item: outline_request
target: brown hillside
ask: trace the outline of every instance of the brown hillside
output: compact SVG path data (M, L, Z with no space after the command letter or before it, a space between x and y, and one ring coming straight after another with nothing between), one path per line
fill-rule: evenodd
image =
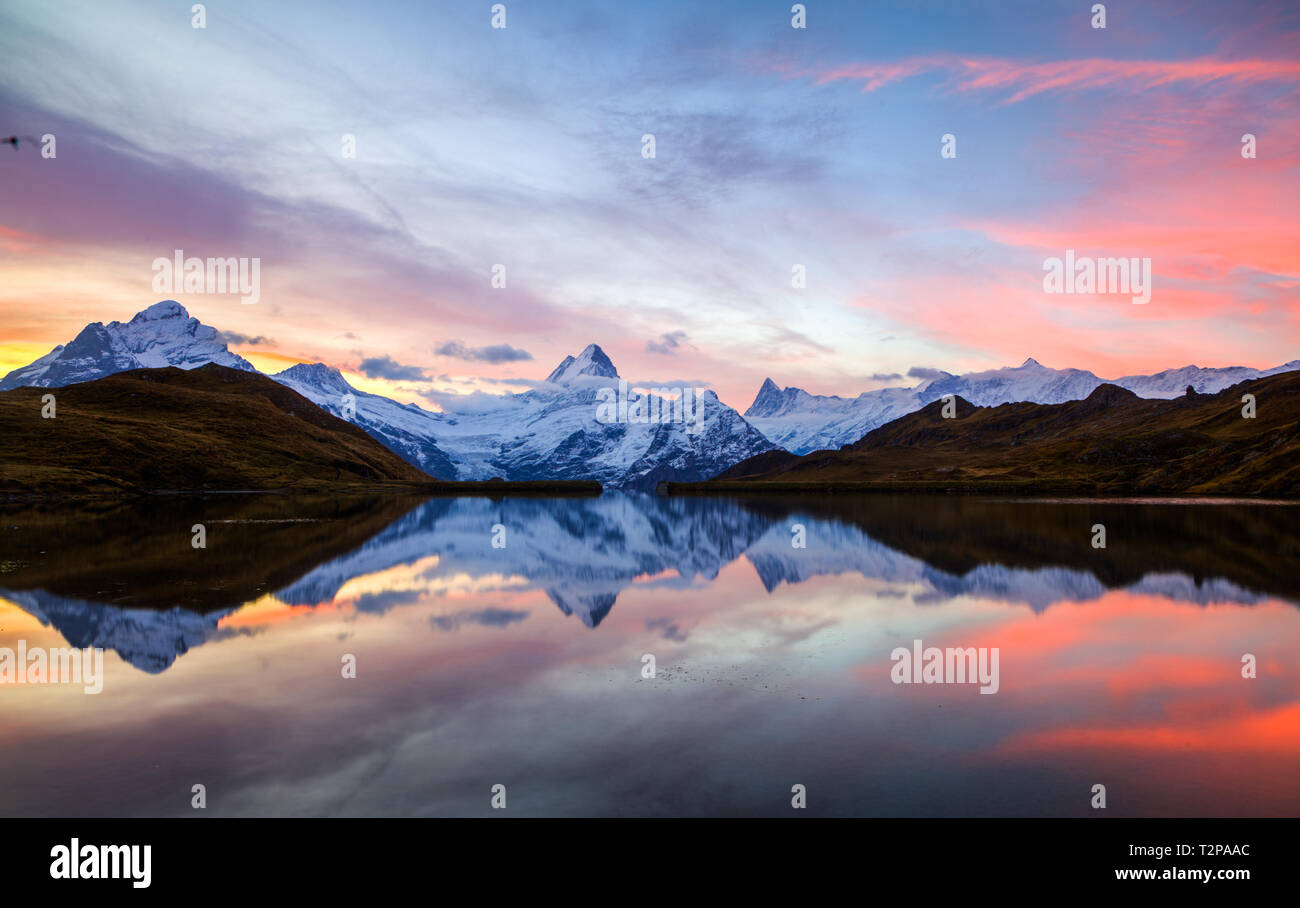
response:
M429 477L369 437L363 430L330 414L288 388L264 376L211 364L190 371L173 368L136 370L57 389L22 388L0 393L0 494L85 494L142 491L252 490L375 487L390 483L430 482ZM42 419L42 396L53 393L56 400L56 419Z

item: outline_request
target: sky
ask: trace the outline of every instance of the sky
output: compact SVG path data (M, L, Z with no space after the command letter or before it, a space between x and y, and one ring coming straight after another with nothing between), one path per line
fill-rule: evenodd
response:
M491 2L207 2L199 29L189 3L4 1L0 6L0 135L55 136L55 158L25 142L0 150L0 373L27 363L94 321L124 320L162 298L175 298L263 371L319 360L341 368L356 387L435 407L464 402L463 395L521 390L595 342L630 380L707 386L743 411L764 379L840 396L914 382L927 368L961 372L1037 361L1114 377L1187 365L1269 367L1300 357L1300 5L1284 2L1112 1L1099 29L1090 2L806 2L806 28L792 28L791 2L505 2L505 28L493 28ZM1047 294L1043 263L1070 248L1079 256L1151 258L1154 289L1145 306L1122 294ZM155 293L153 262L179 248L186 256L260 258L260 300L251 306L226 293ZM1255 158L1242 156L1245 134L1255 136ZM955 157L942 155L944 135L954 136Z

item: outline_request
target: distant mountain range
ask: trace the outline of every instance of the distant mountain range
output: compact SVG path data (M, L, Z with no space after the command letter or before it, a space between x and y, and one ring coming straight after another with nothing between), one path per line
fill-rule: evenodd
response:
M577 356L567 356L538 389L501 396L497 405L463 412L436 412L352 388L337 369L319 363L296 365L270 377L334 415L348 419L407 462L440 480L595 480L614 488L652 488L657 481L668 479L687 481L707 478L773 445L711 391L699 401L701 432L691 432L684 421L643 424L596 421L599 391L620 381L617 369L601 349L592 343ZM21 386L60 387L135 369L169 365L189 369L210 362L252 372L253 366L228 350L217 331L194 320L177 302L164 301L147 308L128 323L90 324L71 342L0 380L0 391Z
M610 488L652 488L660 480L707 479L746 457L772 448L769 441L710 391L702 397L702 431L692 435L684 421L655 424L601 423L596 420L599 390L620 380L614 365L599 347L591 344L577 357L567 356L539 389L500 396L498 405L473 411L437 413L352 389L337 370L320 364L296 366L272 376L334 414L343 413L343 395L353 394L354 421L379 441L439 479L478 480L499 476L508 480L575 479L595 480Z
M816 451L802 456L770 451L733 467L707 485L723 489L738 481L763 487L797 487L807 483L850 487L1081 494L1175 494L1200 493L1300 497L1300 372L1291 371L1243 382L1215 394L1188 393L1172 400L1142 398L1115 384L1100 384L1086 398L1058 404L1014 403L982 408L960 397L933 403L876 429L837 451ZM1254 417L1243 416L1245 394L1253 397Z
M743 416L707 391L701 400L703 432L691 433L683 422L641 424L597 421L600 392L621 380L615 365L598 345L590 344L578 356L568 356L532 391L501 395L492 405L438 412L353 388L338 370L320 363L296 365L270 377L334 415L348 419L411 465L440 480L594 479L611 488L649 489L662 480L686 482L708 479L756 455L779 449L801 454L855 443L868 432L952 394L981 407L1020 401L1051 404L1084 399L1105 382L1088 370L1050 369L1029 358L1022 366L956 375L945 373L910 388L885 388L846 398L814 395L767 379ZM249 362L229 351L219 331L201 323L174 301L162 301L142 311L129 321L89 324L71 342L0 379L0 392L22 386L59 387L138 369L171 366L189 370L209 362L246 372L257 372ZM1147 376L1128 376L1112 382L1150 399L1181 395L1188 386L1209 394L1244 380L1300 369L1299 360L1270 369L1182 367Z
M1030 357L1020 366L957 375L944 373L912 388L889 388L866 392L854 398L813 395L793 386L781 389L768 377L744 416L777 446L798 455L855 443L868 432L951 394L983 408L1017 402L1055 404L1087 398L1098 386L1108 383L1125 388L1144 398L1171 398L1183 395L1189 385L1200 394L1213 394L1239 382L1300 369L1300 359L1264 371L1246 367L1204 368L1193 365L1149 375L1126 376L1109 382L1084 369L1049 369Z

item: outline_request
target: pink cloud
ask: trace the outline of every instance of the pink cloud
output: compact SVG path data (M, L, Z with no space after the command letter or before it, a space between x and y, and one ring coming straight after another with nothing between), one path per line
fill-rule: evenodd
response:
M1086 90L1121 86L1128 89L1146 89L1170 85L1200 86L1215 82L1240 86L1274 82L1300 84L1300 61L1283 59L1224 59L1206 57L1189 60L1121 60L1094 58L1034 63L1001 58L936 55L891 62L866 62L800 69L781 63L769 64L769 68L792 77L805 77L820 85L843 81L861 81L863 92L871 92L904 79L933 73L945 77L955 91L1009 92L1001 103L1012 104L1045 92Z

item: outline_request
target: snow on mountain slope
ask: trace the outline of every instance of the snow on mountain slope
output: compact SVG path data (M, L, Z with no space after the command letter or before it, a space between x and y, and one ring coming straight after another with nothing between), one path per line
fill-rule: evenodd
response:
M593 343L577 357L567 356L548 377L548 384L523 393L502 395L494 405L435 413L352 389L338 372L320 364L297 366L273 376L332 412L341 415L343 394L355 395L355 421L371 435L408 460L438 477L478 481L496 476L515 481L549 479L594 479L609 487L650 488L661 479L706 479L753 455L771 449L771 443L710 391L701 397L702 431L693 434L685 421L657 423L604 423L597 420L601 389L615 387L620 377L606 354Z
M518 416L517 436L504 440L496 463L510 479L539 479L557 475L567 478L595 479L611 487L652 488L657 481L672 479L686 481L711 477L744 459L772 448L772 444L733 410L720 402L713 392L707 392L695 403L701 410L701 431L693 434L686 422L638 423L601 423L596 418L600 401L596 384L567 386L557 392L531 391L519 396L528 404Z
M350 420L402 458L435 478L449 480L460 478L457 468L443 449L436 444L434 437L442 425L439 415L412 404L400 404L388 398L352 388L337 369L318 363L297 365L271 376L334 415ZM352 405L352 414L345 415L348 403Z
M855 398L811 395L799 388L779 389L770 378L766 379L745 415L751 424L764 433L772 442L796 454L839 447L856 441L870 431L952 393L982 407L1022 401L1051 404L1084 399L1106 380L1087 370L1046 368L1030 357L1020 366L956 375L945 372L912 388L889 388L866 392ZM1300 368L1299 360L1266 370L1241 367L1211 369L1191 366L1146 376L1127 376L1112 382L1145 397L1170 398L1182 395L1189 384L1201 393L1215 393L1238 382Z
M706 479L753 455L773 447L764 436L709 392L700 404L704 431L691 432L685 423L608 423L597 421L600 389L618 384L618 370L600 347L591 343L577 356L567 356L536 391L503 395L485 407L438 413L353 388L337 370L319 363L298 365L271 376L335 415L350 419L408 462L439 479L594 479L615 487L651 487L659 479ZM137 314L129 323L90 324L72 342L5 376L0 390L26 385L57 387L139 368L173 366L189 369L209 362L253 372L254 366L229 350L216 329L203 325L175 301L162 301Z
M1114 381L1142 397L1168 399L1183 396L1187 387L1191 385L1198 393L1207 394L1216 393L1237 383L1284 372L1300 370L1300 360L1293 361L1265 370L1258 370L1246 367L1205 368L1191 365L1177 369L1169 369L1150 375L1127 376Z
M434 412L352 388L337 370L318 363L295 366L272 376L335 415L344 416L347 395L352 395L354 422L404 459L439 479L595 479L610 487L649 489L664 478L685 481L708 478L747 458L777 446L800 454L855 442L871 430L951 393L984 407L1015 401L1057 403L1084 398L1104 380L1085 370L1046 368L1031 358L1018 367L955 375L945 373L911 388L885 388L849 398L813 395L798 388L780 389L768 378L743 417L708 391L702 396L703 432L691 433L683 422L598 422L601 390L618 384L619 372L601 348L591 343L577 356L566 356L538 389L501 396L487 406ZM24 385L56 387L138 368L168 366L191 368L210 362L253 372L252 364L230 352L216 329L203 325L175 301L162 301L137 314L129 323L89 324L69 343L0 379L0 391ZM1117 379L1116 383L1146 397L1176 397L1190 385L1202 393L1213 393L1240 381L1300 368L1299 360L1270 369L1189 367Z
M61 345L32 363L8 373L0 382L0 391L22 386L59 387L134 369L173 366L190 369L212 362L235 369L255 371L254 367L241 357L230 352L216 329L202 324L175 301L167 300L155 304L135 315L130 322L91 323L66 345Z
M920 389L922 406L949 394L960 396L978 406L995 406L1005 403L1031 400L1039 403L1052 404L1085 398L1104 381L1089 371L1074 369L1049 369L1029 357L1021 366L970 373L958 376L945 374L926 383Z
M783 393L783 400L772 416L756 416L746 411L747 420L776 445L797 454L801 454L820 449L837 448L860 438L872 429L920 408L918 390L910 388L891 388L863 393L856 398L810 395L798 388L787 388Z
M594 344L589 344L578 357L568 356L555 368L546 380L550 383L565 383L583 376L603 377L617 380L619 376L612 362L600 347Z

